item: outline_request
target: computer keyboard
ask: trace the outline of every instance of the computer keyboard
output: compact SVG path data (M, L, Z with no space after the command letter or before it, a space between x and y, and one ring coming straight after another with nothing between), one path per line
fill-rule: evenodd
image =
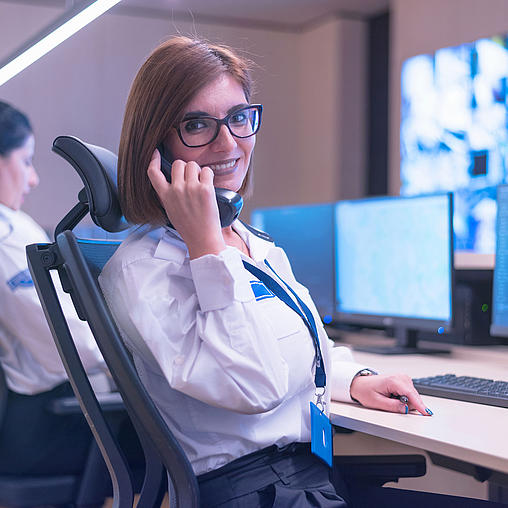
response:
M508 408L508 382L467 376L457 376L453 374L446 374L444 375L413 379L413 383L420 394L452 399L482 404Z

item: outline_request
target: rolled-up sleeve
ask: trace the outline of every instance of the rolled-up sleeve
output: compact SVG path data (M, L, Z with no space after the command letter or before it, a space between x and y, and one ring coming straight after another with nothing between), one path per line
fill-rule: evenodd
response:
M331 399L343 402L354 402L350 395L350 386L356 374L368 366L355 362L350 349L341 345L340 347L333 347L331 350L332 372L331 383Z
M249 273L245 271L242 261L235 249L228 247L217 255L206 255L190 261L190 266L201 311L206 312L220 309L226 307L235 301L246 302L253 300L253 294L250 283Z

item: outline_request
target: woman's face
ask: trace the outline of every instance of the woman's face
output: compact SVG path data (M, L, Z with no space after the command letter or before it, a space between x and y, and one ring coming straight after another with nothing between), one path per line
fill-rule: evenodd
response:
M181 159L186 162L194 161L202 167L207 166L214 171L214 186L236 191L240 189L248 169L255 144L255 135L248 138L239 138L233 137L225 125L221 125L217 138L211 143L202 147L192 148L185 146L180 139L176 130L172 128L167 143L173 160ZM217 79L199 91L184 110L184 116L193 113L222 119L232 111L248 104L242 87L239 82L228 73L224 73Z
M39 178L33 166L32 161L34 150L34 138L31 134L21 147L13 150L6 156L0 156L0 203L14 210L19 210L24 200L24 198L39 182Z

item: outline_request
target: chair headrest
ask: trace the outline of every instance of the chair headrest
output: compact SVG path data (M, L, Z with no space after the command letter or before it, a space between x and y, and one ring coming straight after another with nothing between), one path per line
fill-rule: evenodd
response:
M118 199L117 184L117 155L102 147L86 143L73 136L59 136L54 140L52 150L65 159L74 167L83 182L88 200L88 204L91 217L95 224L109 232L117 232L125 230L130 226L123 216Z

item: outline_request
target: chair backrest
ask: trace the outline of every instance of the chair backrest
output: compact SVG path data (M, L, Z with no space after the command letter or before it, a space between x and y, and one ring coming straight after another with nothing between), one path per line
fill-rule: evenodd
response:
M117 174L117 156L105 148L87 143L73 136L59 136L54 140L52 150L70 163L79 175L84 185L83 191L78 194L79 202L74 209L76 213L84 208L79 205L86 204L86 210L80 214L70 217L71 212L60 222L55 231L55 239L57 234L65 230L71 230L88 211L95 224L109 232L117 232L127 229L129 225L123 216L118 199L116 178Z
M199 506L199 492L196 479L187 457L150 398L139 378L96 281L104 262L116 251L117 243L105 241L77 241L71 230L88 211L96 224L111 232L119 231L129 227L122 216L117 196L116 181L116 156L103 148L84 143L75 137L63 136L55 140L53 149L71 163L82 179L85 188L78 195L80 201L59 224L55 231L56 243L26 246L29 265L47 319L73 388L98 442L112 477L115 505L129 506L128 469L117 445L104 427L99 406L87 379L56 297L49 271L58 270L64 290L70 294L80 318L87 321L125 403L126 408L137 431L147 457L148 468L156 472L150 476L149 470L144 483L157 483L157 461L163 464L171 479L174 490L176 506L193 508ZM144 495L148 489L143 488L139 504L149 506Z

